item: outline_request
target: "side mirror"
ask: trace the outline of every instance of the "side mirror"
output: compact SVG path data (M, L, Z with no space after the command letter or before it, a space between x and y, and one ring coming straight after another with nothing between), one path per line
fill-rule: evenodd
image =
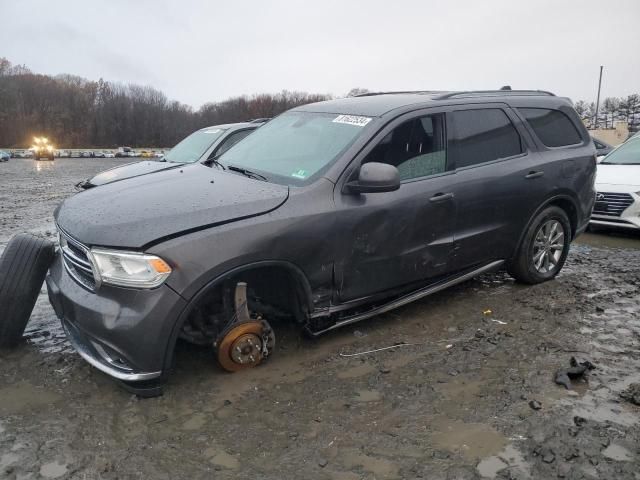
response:
M348 191L352 193L370 193L394 191L400 189L400 181L398 169L391 165L382 163L372 162L361 165L358 175L358 179L347 184Z

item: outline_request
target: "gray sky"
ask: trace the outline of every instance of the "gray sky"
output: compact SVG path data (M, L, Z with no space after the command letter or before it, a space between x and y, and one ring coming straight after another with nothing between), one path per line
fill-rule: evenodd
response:
M0 0L0 56L46 74L69 73L93 79L149 84L165 92L170 98L198 107L203 103L242 94L295 90L342 95L354 87L383 90L498 88L506 83L516 88L547 89L574 99L595 100L599 64L605 65L603 96L621 96L640 91L640 0L606 0L526 1L518 0L454 1L407 0L239 1L216 2L203 0Z

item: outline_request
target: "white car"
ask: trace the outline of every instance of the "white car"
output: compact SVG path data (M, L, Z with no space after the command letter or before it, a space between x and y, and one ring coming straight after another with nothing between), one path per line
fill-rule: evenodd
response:
M107 158L115 158L115 154L113 153L108 152L104 154L104 157Z
M598 165L596 180L596 200L590 223L596 226L620 227L640 230L640 137L636 136L630 139L607 155Z

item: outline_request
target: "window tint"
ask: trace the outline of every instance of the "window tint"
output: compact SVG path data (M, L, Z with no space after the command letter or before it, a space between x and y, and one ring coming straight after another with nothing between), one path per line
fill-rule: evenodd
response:
M386 163L394 166L398 169L401 181L442 173L446 170L446 154L444 136L444 116L440 114L416 118L403 123L387 134L373 150L368 154L363 163L375 162Z
M573 123L563 112L556 110L533 108L520 108L519 110L529 123L538 137L545 146L552 147L558 147L579 144L582 140L579 133Z
M217 156L221 155L227 151L232 147L251 133L254 130L252 129L248 130L243 130L232 134L227 137L217 149L215 155Z
M518 155L523 152L520 136L505 112L499 109L474 109L476 110L456 111L451 113L451 125L449 137L450 153L451 157L455 163L456 168L460 168Z

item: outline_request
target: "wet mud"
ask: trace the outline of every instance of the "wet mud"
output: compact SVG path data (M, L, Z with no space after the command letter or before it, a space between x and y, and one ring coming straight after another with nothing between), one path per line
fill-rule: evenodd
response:
M556 280L536 286L517 285L504 271L486 275L395 311L316 339L307 339L292 325L276 325L277 353L262 367L234 374L222 372L209 349L179 343L174 371L162 397L143 401L132 396L80 359L65 339L43 290L26 333L26 341L17 349L0 352L0 478L15 479L258 479L573 479L638 479L640 470L640 406L626 399L640 381L640 237L634 235L588 234L573 245L566 266ZM114 159L62 159L52 164L14 159L0 166L0 251L11 236L24 230L54 237L52 213L57 203L74 192L72 184L121 161ZM572 356L592 361L597 367L567 388L553 382L556 370L567 367ZM346 357L402 342L406 344L392 349Z

